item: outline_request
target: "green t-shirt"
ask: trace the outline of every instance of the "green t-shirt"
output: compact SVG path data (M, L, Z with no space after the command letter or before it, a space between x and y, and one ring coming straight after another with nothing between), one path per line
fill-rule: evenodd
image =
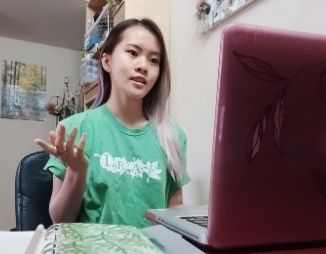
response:
M116 224L132 225L138 227L143 227L151 224L143 217L147 208L163 208L167 206L169 198L180 188L190 180L185 168L179 181L174 181L167 169L166 155L159 144L155 129L151 122L147 123L143 128L135 129L130 129L121 124L105 104L97 108L89 110L72 116L62 121L69 134L74 126L79 130L75 141L78 145L81 134L85 133L87 138L85 153L89 160L89 165L84 193L84 199L79 219L82 222ZM65 175L66 167L62 162L52 155L45 167L52 171L54 175L63 180ZM186 137L179 125L173 124L175 129L183 152L186 152Z

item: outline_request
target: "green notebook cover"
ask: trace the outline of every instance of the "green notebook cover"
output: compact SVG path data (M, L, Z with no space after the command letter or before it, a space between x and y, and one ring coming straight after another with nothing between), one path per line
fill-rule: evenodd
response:
M59 224L53 225L52 229L55 233L52 233L50 228L48 234L55 238L53 248L56 254L67 254L65 253L74 254L112 254L110 253L119 254L162 254L163 252L157 247L138 229L132 226L99 224L79 223L63 223Z

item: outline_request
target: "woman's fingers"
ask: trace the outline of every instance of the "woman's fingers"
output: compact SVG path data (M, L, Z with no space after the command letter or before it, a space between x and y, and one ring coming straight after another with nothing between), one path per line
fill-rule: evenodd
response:
M78 145L79 146L75 145L75 141L78 131L76 127L74 127L69 135L65 141L65 135L66 131L64 125L59 125L57 131L58 132L50 131L49 134L49 142L47 142L42 139L35 139L34 142L38 144L44 150L60 159L64 162L68 164L77 158L81 158L84 157L84 149L86 142L86 135L82 134Z
M35 139L34 142L38 144L41 148L51 154L56 156L57 154L56 148L51 144L49 144L43 140L41 139Z
M50 131L49 134L49 140L52 145L55 146L55 142L56 142L57 135L55 131Z
M58 130L57 135L55 142L56 152L58 155L61 155L66 152L65 141L65 127L63 125L59 124L58 126Z
M77 128L74 127L73 129L67 138L65 147L66 149L66 151L71 152L74 147L74 143L78 130L77 132Z
M83 152L84 150L84 149L86 142L86 135L84 134L83 133L80 139L79 146L77 147L78 151L79 152Z

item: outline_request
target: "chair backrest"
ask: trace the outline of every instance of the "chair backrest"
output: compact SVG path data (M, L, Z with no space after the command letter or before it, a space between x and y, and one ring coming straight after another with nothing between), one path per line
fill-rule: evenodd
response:
M52 173L43 169L46 163L49 158L49 154L43 151L35 152L24 157L20 162L17 169L15 181L15 201L16 223L16 230L20 231L27 230L35 230L38 224L42 224L46 227L50 226L52 223L49 213L49 203L52 191Z

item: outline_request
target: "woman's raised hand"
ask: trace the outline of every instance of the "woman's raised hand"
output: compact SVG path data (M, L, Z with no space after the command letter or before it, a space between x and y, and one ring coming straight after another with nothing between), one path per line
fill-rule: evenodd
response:
M42 149L53 155L57 157L74 171L82 170L82 169L86 170L88 166L88 160L84 153L84 149L86 141L86 137L83 133L78 144L79 145L75 145L75 139L78 131L77 128L73 128L73 129L69 135L66 135L66 130L63 125L59 124L56 132L54 131L50 131L49 136L49 143L41 139L36 139L34 140L38 145L42 147Z

